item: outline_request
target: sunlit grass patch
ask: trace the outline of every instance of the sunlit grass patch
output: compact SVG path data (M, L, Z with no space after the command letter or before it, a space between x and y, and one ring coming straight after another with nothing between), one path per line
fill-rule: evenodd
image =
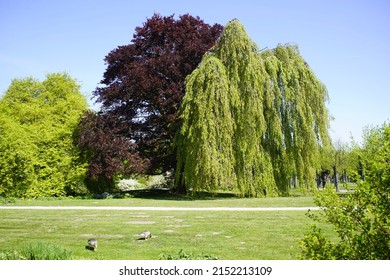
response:
M173 211L169 212L149 211L145 214L138 211L58 210L0 210L0 218L2 222L0 229L0 251L14 251L33 243L39 242L55 244L71 251L74 259L159 259L162 254L174 256L181 250L194 255L211 255L220 259L296 259L299 252L299 241L309 228L311 220L305 215L305 211L269 211L265 212L209 211ZM86 250L87 240L94 237L99 241L99 246L96 252ZM140 240L138 233L148 229L154 237L147 240Z

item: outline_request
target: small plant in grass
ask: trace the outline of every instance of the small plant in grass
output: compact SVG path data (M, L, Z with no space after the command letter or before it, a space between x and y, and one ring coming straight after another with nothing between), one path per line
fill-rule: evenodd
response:
M194 254L190 252L190 253L185 252L181 249L177 254L173 254L173 255L164 253L160 255L160 260L219 260L219 258L210 254L202 254L194 255Z
M15 250L16 251L8 251L0 252L0 260L26 260L25 256L24 256L19 252Z
M0 205L5 205L14 204L16 200L14 199L16 198L9 198L1 197L0 195Z
M29 244L28 246L22 249L21 254L25 259L30 260L69 260L73 258L72 253L72 252L57 245L39 242L37 243Z
M68 260L73 259L72 252L57 245L53 244L43 243L39 242L30 244L23 248L19 251L16 250L12 251L6 251L0 252L0 260Z

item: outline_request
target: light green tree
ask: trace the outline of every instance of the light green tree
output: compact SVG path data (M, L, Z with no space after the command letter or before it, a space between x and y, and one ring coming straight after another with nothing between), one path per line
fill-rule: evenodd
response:
M234 20L227 24L221 37L215 46L207 53L199 67L186 80L186 93L182 107L181 115L183 126L176 140L178 152L178 164L176 170L176 186L185 185L187 189L198 190L216 190L226 187L233 187L241 196L273 196L281 192L287 192L291 179L297 180L300 186L307 188L315 186L315 171L318 164L319 148L328 144L328 114L325 105L328 98L326 88L317 78L294 46L279 46L273 50L261 52L247 34L240 21ZM205 98L205 96L213 96L222 89L226 92L223 96L226 110L214 110L220 106L221 99ZM197 112L198 108L206 108L201 119ZM210 165L210 162L226 165L226 169L216 168L220 165ZM193 134L189 132L201 129L203 134ZM229 150L229 154L221 153L222 146ZM214 147L211 152L203 147ZM209 143L220 143L219 147ZM233 165L234 175L230 174ZM219 123L225 125L216 128ZM234 156L232 160L230 150Z
M246 196L272 196L277 194L277 189L273 174L271 160L263 144L263 140L267 127L263 106L264 100L264 89L267 76L257 47L247 34L242 24L238 20L233 20L227 24L220 40L215 47L215 55L226 67L228 76L231 94L233 116L235 123L235 127L233 136L234 142L234 152L236 161L235 168L237 179L237 186L240 194Z
M29 78L13 80L10 86L0 101L0 195L5 196L24 197L57 196L68 194L74 194L85 191L83 182L85 171L85 164L78 161L78 151L73 142L73 135L82 112L87 109L85 98L79 91L79 86L69 75L57 73L47 75L46 79L42 82Z
M182 105L182 110L181 115L183 119L183 123L178 138L178 153L185 156L178 157L178 172L176 172L176 181L180 184L185 184L190 191L195 192L206 191L215 192L222 186L228 188L234 188L236 185L236 181L234 169L233 135L233 120L231 112L231 105L229 99L229 91L228 82L225 69L221 62L211 55L207 55L203 59L198 68L187 78L186 83L187 90Z
M267 98L265 103L268 127L265 142L273 161L276 180L280 189L285 190L288 185L287 180L297 180L302 188L310 188L314 184L316 168L319 166L320 148L330 146L330 139L328 134L329 126L329 118L326 106L328 95L326 88L318 79L307 63L301 56L297 46L281 45L274 49L262 52L261 55L264 60L266 70L269 76L265 94Z
M340 190L340 180L345 184L343 177L347 175L347 169L349 172L352 159L351 149L348 145L340 140L335 140L332 144L322 148L320 152L320 164L321 170L319 170L323 172L327 171L332 178L332 182L337 192L341 191Z

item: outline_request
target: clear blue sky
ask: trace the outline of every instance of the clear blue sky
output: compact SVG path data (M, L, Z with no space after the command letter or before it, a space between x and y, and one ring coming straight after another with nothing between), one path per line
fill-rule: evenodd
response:
M370 125L380 125L390 119L390 1L382 0L368 0L364 1L340 0L314 1L316 0L272 1L227 0L165 1L150 0L134 1L115 0L101 1L68 0L64 1L34 0L0 0L0 94L6 91L13 78L33 77L43 79L46 73L66 71L82 85L82 91L88 98L99 83L105 70L104 57L117 46L130 43L135 27L142 25L155 12L164 15L180 15L186 13L202 18L205 22L225 24L233 18L239 19L244 25L250 37L261 47L273 48L279 43L297 43L302 55L322 82L327 86L330 95L329 110L335 119L331 123L331 138L349 141L351 135L360 142L363 127Z

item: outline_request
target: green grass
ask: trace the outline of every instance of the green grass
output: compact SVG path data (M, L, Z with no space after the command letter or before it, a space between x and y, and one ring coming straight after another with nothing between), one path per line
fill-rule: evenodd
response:
M59 245L41 242L37 242L29 244L24 248L22 248L21 252L24 258L28 260L67 260L72 259L72 255L71 251L64 249Z
M0 210L0 217L1 222L0 231L0 245L1 251L13 251L32 243L41 242L59 245L63 248L72 252L75 259L134 259L159 259L162 254L175 254L182 250L196 255L201 254L208 254L223 259L297 259L299 252L298 242L309 228L310 220L303 211L240 212L210 211L195 212L181 211L177 212L139 211L89 211L59 210L55 211L35 210ZM97 238L99 243L98 250L94 252L85 249L87 240L92 237ZM153 238L146 240L140 240L137 234L146 229L152 232Z
M300 252L299 243L313 222L306 215L306 211L269 211L263 212L251 211L247 212L233 211L140 211L82 210L32 210L0 209L0 252L8 252L12 258L12 253L32 244L41 243L57 245L71 253L73 259L130 260L154 260L162 258L176 258L183 254L194 257L207 256L224 260L269 259L286 260L298 258ZM2 199L2 205L71 206L155 206L188 207L285 207L314 206L313 197L305 196L266 198L237 198L227 194L220 194L213 197L202 197L172 196L164 192L146 191L138 191L131 194L132 198L102 199L51 198L34 200L10 199ZM99 242L97 252L86 250L87 240L92 237L97 238ZM154 237L148 240L141 240L137 234L144 230L150 230Z
M169 194L167 191L155 190L137 190L129 193L130 197L120 198L101 199L81 198L69 198L65 197L55 198L27 199L0 199L0 205L51 206L149 206L182 207L285 207L314 206L313 196L298 196L282 197L260 198L238 198L228 193L223 193L213 196L195 197Z

